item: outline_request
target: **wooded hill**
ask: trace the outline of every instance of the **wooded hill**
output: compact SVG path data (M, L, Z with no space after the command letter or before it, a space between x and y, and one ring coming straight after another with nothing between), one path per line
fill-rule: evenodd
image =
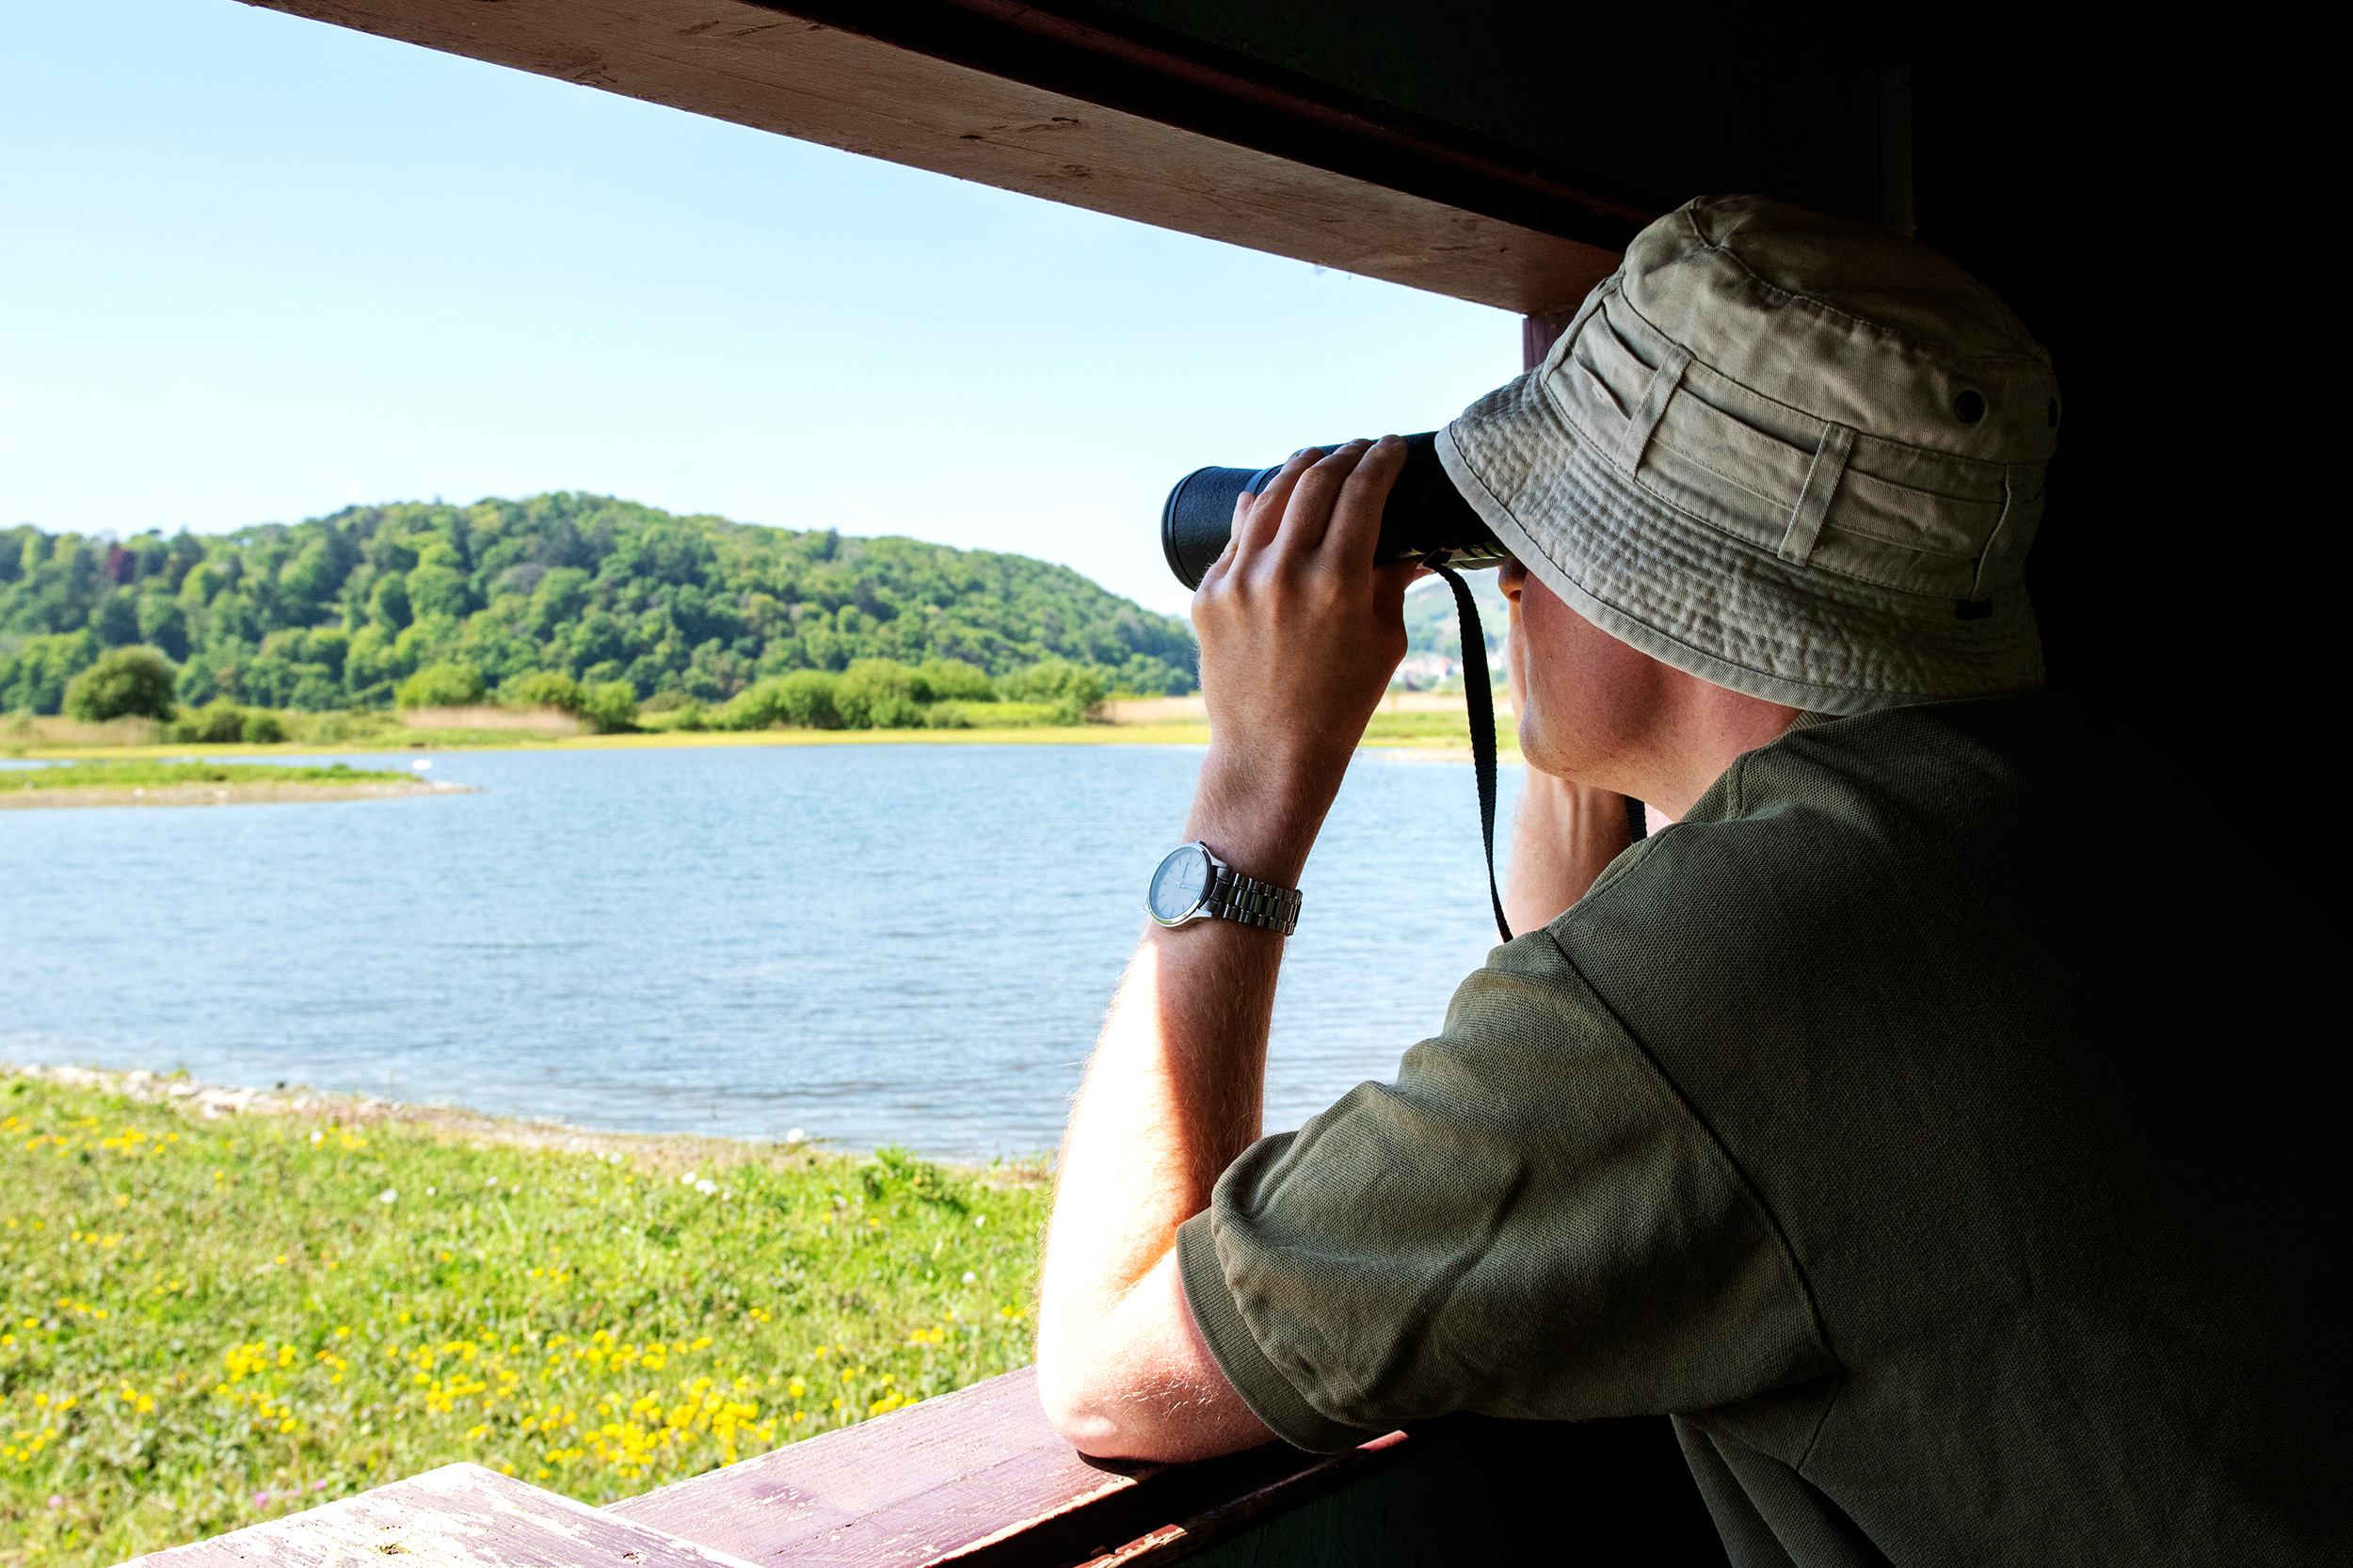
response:
M669 691L721 703L759 678L804 668L840 670L858 658L961 660L1000 676L1054 658L1099 668L1110 690L1157 696L1195 690L1198 653L1189 626L1112 594L1072 569L1019 555L958 550L901 537L860 538L673 514L610 497L557 492L517 501L358 506L295 524L264 524L219 536L146 533L118 541L22 525L0 533L0 711L57 712L67 681L108 648L149 643L181 664L177 699L191 706L216 699L309 711L392 705L394 685L419 668L448 661L472 666L489 686L532 671L559 672L585 683L629 680L642 701Z

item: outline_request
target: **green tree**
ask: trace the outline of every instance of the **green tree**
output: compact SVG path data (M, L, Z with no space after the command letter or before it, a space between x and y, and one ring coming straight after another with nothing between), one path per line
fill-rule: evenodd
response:
M167 592L145 592L137 599L136 626L138 641L158 648L169 660L182 661L187 657L189 647L184 611Z
M97 632L101 641L112 648L136 644L138 634L138 621L136 594L127 587L107 594L100 600L91 619L92 629Z
M0 710L48 714L59 713L69 681L99 657L97 640L88 631L23 637L13 651L8 651L8 641L0 641Z
M160 650L140 644L108 650L69 682L63 696L63 707L68 715L85 722L100 722L123 717L170 718L177 674Z
M395 692L396 705L403 710L424 707L460 707L480 702L486 695L481 674L470 665L444 661L428 666L402 680Z
M405 573L393 570L376 580L368 599L368 617L372 623L396 634L414 619Z

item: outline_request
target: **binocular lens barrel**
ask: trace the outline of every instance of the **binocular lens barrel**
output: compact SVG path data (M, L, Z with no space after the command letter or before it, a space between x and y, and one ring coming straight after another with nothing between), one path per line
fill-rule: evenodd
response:
M1404 437L1408 457L1386 500L1375 559L1380 564L1443 552L1447 564L1458 568L1496 567L1508 555L1449 480L1436 454L1434 431ZM1164 554L1175 576L1189 589L1195 588L1227 544L1237 498L1243 490L1258 493L1281 471L1279 466L1255 470L1202 468L1176 483L1164 504L1161 527Z

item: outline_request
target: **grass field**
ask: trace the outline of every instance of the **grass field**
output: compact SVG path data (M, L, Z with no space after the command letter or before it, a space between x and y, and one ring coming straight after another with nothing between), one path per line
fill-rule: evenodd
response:
M471 1460L594 1503L606 1501L936 1395L1028 1362L1034 1256L1048 1197L1034 1168L946 1171L888 1150L864 1160L810 1149L665 1140L501 1140L462 1127L354 1118L349 1108L208 1120L177 1106L14 1075L0 1079L0 1564L101 1564L279 1515L458 1459Z

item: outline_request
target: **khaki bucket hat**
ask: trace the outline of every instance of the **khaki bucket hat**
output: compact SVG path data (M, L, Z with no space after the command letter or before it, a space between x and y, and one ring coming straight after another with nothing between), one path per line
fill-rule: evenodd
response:
M2040 639L2023 583L2023 565L2041 514L2045 468L2055 451L2060 407L2048 356L2001 301L1951 263L1913 240L1754 197L1699 198L1643 230L1616 273L1594 289L1542 365L1468 408L1437 440L1449 476L1508 550L1586 618L1631 646L1702 680L1775 702L1833 714L2034 688L2044 680Z

